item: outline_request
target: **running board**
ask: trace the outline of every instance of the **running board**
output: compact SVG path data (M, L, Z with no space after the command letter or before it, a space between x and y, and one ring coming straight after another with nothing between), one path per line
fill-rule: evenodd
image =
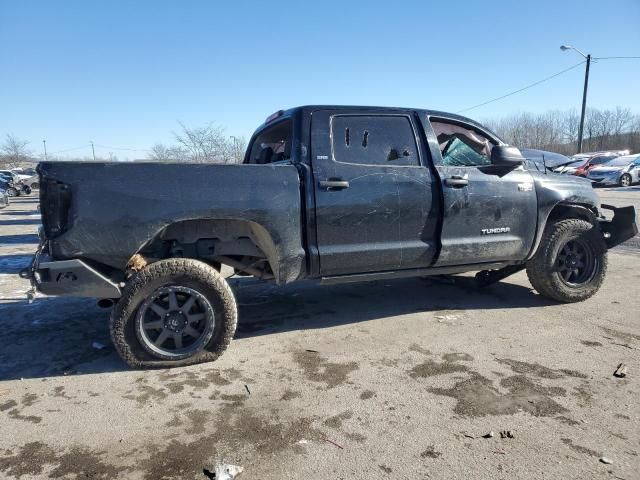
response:
M475 277L476 286L480 288L496 283L507 277L516 273L524 269L526 265L522 264L517 265L510 265L497 270L493 269L489 269L478 272Z
M487 263L458 266L450 266L388 271L367 273L330 276L321 277L320 282L323 285L328 285L346 283L364 282L369 281L428 276L457 274L471 271L488 270L495 270L510 266L510 262L500 262L498 263Z

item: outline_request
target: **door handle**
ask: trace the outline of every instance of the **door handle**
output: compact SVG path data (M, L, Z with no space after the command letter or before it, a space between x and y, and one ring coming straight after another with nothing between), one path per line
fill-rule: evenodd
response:
M448 186L454 188L461 188L468 185L469 183L468 179L458 175L453 175L452 177L446 178L444 182L446 186Z
M339 179L331 179L319 181L319 187L324 189L331 190L340 190L345 189L349 187L349 182Z

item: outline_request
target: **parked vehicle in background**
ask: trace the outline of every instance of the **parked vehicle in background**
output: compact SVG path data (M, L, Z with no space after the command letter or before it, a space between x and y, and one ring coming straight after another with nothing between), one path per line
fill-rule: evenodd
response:
M10 170L0 170L0 176L3 177L12 178L10 179L16 180L18 179L16 175Z
M11 171L18 175L29 177L36 175L37 175L36 169L34 168L13 168L15 169L11 169Z
M566 165L572 163L572 159L564 155L553 152L534 149L522 149L521 152L526 161L526 166L530 169L535 169L546 174L549 171L557 172L557 169L561 168Z
M36 172L34 168L29 168L25 169L21 168L11 169L11 173L24 184L28 186L33 189L39 188L39 180Z
M110 329L114 346L125 361L133 367L175 366L214 360L225 350L236 330L237 311L232 289L220 274L221 265L232 266L238 273L284 284L311 278L329 284L476 271L479 285L491 284L525 268L533 287L542 295L563 302L583 301L597 292L605 278L608 249L636 235L635 208L602 205L589 180L528 169L519 149L505 145L494 133L468 118L442 112L400 108L308 106L272 114L251 139L242 165L182 164L147 162L41 162L38 167L41 183L42 227L39 246L29 267L20 273L44 294L98 297L102 306L113 306ZM614 211L612 220L603 217L603 209Z
M592 168L587 174L587 178L593 181L595 185L616 185L625 187L640 182L640 154L629 155L618 157L603 165Z
M22 195L28 195L32 193L32 190L30 186L24 184L13 175L9 171L9 174L3 173L7 171L0 171L0 187L5 191L8 196L12 197L16 197Z
M577 168L573 174L582 177L586 177L589 171L599 165L604 164L618 157L619 155L613 152L610 152L602 154L597 154L589 157L583 165Z
M576 170L581 167L584 166L588 159L581 159L575 160L574 157L569 157L569 161L567 164L561 165L553 169L555 173L567 174L571 175L575 174Z
M1 181L0 183L0 208L4 208L8 206L10 203L9 197L6 192L6 191L3 187Z

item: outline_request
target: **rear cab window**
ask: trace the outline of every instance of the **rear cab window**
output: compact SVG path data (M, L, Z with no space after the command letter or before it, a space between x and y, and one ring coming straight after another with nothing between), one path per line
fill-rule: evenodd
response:
M415 134L409 117L405 115L334 115L331 120L331 138L333 158L336 162L352 164L379 166L420 166Z
M288 118L279 121L261 131L253 140L252 144L248 151L249 153L244 162L246 164L266 164L290 160L292 153L293 124L292 119Z

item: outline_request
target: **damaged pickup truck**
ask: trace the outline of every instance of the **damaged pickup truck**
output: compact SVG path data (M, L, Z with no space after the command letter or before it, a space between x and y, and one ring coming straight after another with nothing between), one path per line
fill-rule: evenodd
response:
M442 112L400 108L308 106L275 113L253 135L242 165L173 164L147 162L97 163L43 162L38 165L42 219L41 242L29 268L22 272L42 294L97 297L102 305L113 306L110 325L113 342L121 357L132 367L183 365L214 360L226 349L236 331L237 313L233 292L219 272L223 263L239 273L282 284L308 279L334 283L476 271L479 284L490 284L524 268L537 292L560 302L577 302L591 297L603 283L607 266L607 250L637 234L634 209L602 205L587 179L527 169L518 149L505 145L495 134L470 119ZM602 209L613 210L613 219L604 219Z

